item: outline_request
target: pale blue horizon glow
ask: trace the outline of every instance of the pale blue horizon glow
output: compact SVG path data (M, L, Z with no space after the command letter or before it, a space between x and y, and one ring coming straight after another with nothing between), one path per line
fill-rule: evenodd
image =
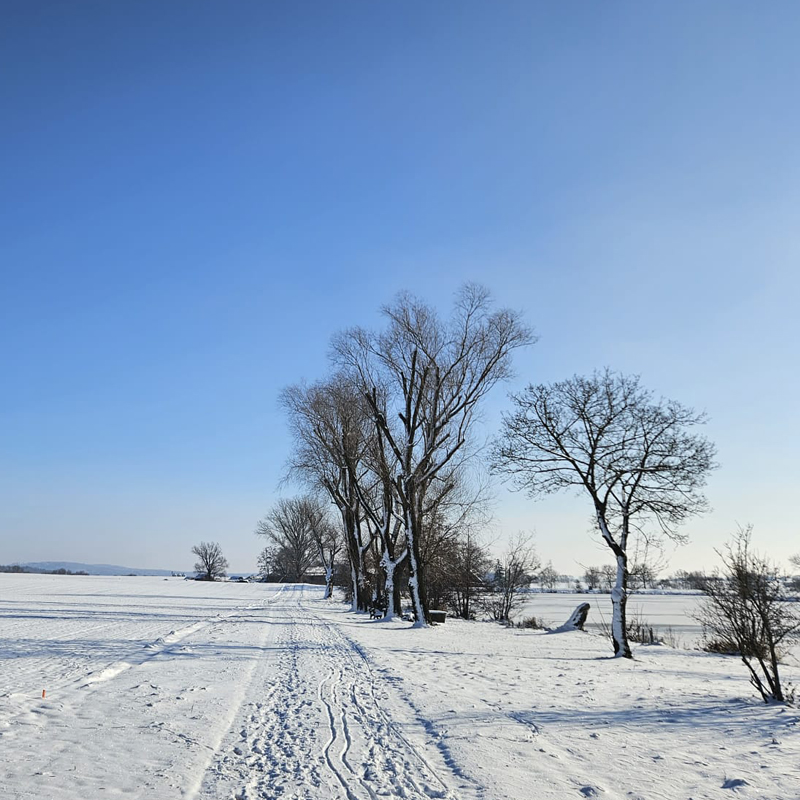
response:
M3 203L0 219L0 562L63 560L185 570L193 561L189 548L201 539L219 541L234 571L252 571L262 544L251 531L278 495L290 441L276 398L285 385L324 375L329 336L345 326L379 324L378 308L405 288L446 310L457 287L468 279L489 286L499 304L522 309L541 340L516 359L516 380L490 397L483 436L496 431L506 391L604 367L637 374L655 392L707 411L721 466L708 483L713 513L686 526L692 543L672 553L669 569L713 566L714 552L738 523L754 523L756 545L783 563L800 545L789 499L797 494L800 207L799 8L791 3L550 4L523 1L503 3L161 3L151 8L87 2L7 5L0 35ZM493 538L535 529L540 556L567 574L609 559L589 529L589 507L579 494L535 503L498 485Z

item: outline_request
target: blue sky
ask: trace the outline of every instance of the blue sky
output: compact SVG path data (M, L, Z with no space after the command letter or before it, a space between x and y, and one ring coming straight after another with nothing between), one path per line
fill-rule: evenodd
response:
M790 498L797 495L800 206L800 53L796 46L800 9L793 3L543 3L525 2L296 3L6 3L0 38L2 128L0 238L0 561L59 559L181 569L191 565L190 546L203 538L220 541L234 570L251 570L261 545L252 530L276 496L290 442L276 400L282 386L324 374L329 335L351 324L377 325L379 306L407 288L445 309L464 280L486 283L500 303L522 309L541 340L518 358L514 388L602 367L637 373L656 392L708 411L722 466L708 486L714 513L687 526L693 543L673 554L670 568L708 565L735 523L753 522L757 544L780 560L800 550L800 534ZM540 554L566 572L605 558L593 541L584 498L566 497L534 503L499 486L494 537L535 528ZM501 389L488 404L484 434L491 434L507 402Z

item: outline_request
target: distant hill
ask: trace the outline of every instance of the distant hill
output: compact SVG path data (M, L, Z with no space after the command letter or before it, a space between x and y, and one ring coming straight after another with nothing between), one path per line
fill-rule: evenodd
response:
M171 570L148 569L132 568L123 566L103 564L88 564L76 562L51 562L27 562L19 565L36 570L50 571L61 569L77 572L83 571L91 575L97 575L114 576L118 575L169 576L173 574Z

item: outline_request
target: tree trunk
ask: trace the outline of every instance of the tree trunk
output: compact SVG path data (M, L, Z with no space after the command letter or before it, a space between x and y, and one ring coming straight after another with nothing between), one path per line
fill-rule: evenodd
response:
M383 595L386 601L385 619L391 619L402 612L401 605L400 588L397 582L396 574L406 557L405 550L399 558L395 558L395 542L391 532L391 521L388 511L386 511L382 527L379 532L383 550L380 562L383 573Z
M626 608L628 589L627 548L629 519L624 516L622 522L622 530L619 543L615 540L610 530L606 519L604 506L596 504L596 516L602 537L614 554L617 567L616 582L611 592L612 608L612 640L615 657L633 658L627 636Z
M370 587L367 580L364 556L368 546L364 546L359 543L358 548L358 570L359 574L358 589L358 605L357 610L362 613L367 611L371 603ZM357 539L360 541L360 534Z
M351 602L351 610L355 612L363 612L367 610L368 598L364 598L363 557L363 552L359 541L357 524L353 510L347 506L341 509L348 556L350 562L351 588L352 595Z
M389 620L401 613L400 591L399 586L396 581L396 572L403 559L396 561L389 557L388 553L384 553L382 564L385 576L385 583L386 611L384 618Z
M355 612L359 612L358 603L358 587L359 583L356 564L352 557L350 558L351 565L351 611Z
M409 562L409 587L415 618L414 627L428 627L430 622L428 614L426 589L424 580L422 560L420 556L419 544L420 532L414 513L408 513L406 527L407 547Z
M611 593L612 607L612 640L614 648L615 657L633 658L627 636L626 606L627 602L627 581L628 577L627 566L627 554L619 549L616 554L617 572L616 583Z
M776 701L784 702L784 697L780 681L777 650L767 624L767 635L771 668L771 678L770 682L773 696Z

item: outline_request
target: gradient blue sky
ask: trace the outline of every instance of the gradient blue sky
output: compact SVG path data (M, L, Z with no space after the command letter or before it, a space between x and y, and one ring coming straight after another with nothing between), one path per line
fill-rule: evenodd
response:
M687 526L693 543L673 553L670 568L712 565L717 547L738 522L753 522L757 544L780 560L800 550L797 498L800 207L800 7L795 3L295 2L8 2L0 29L1 187L0 233L0 562L54 559L187 569L192 543L219 540L234 570L252 570L262 544L251 531L277 495L289 443L276 398L283 385L324 374L328 337L343 326L377 324L379 306L408 288L446 309L457 286L468 279L488 285L500 304L522 308L541 340L517 359L516 388L602 367L637 373L656 392L707 410L722 466L708 485L714 513ZM494 537L535 528L540 554L566 573L607 559L588 529L589 507L580 495L534 503L499 486ZM495 431L506 393L500 389L487 407L485 434Z

